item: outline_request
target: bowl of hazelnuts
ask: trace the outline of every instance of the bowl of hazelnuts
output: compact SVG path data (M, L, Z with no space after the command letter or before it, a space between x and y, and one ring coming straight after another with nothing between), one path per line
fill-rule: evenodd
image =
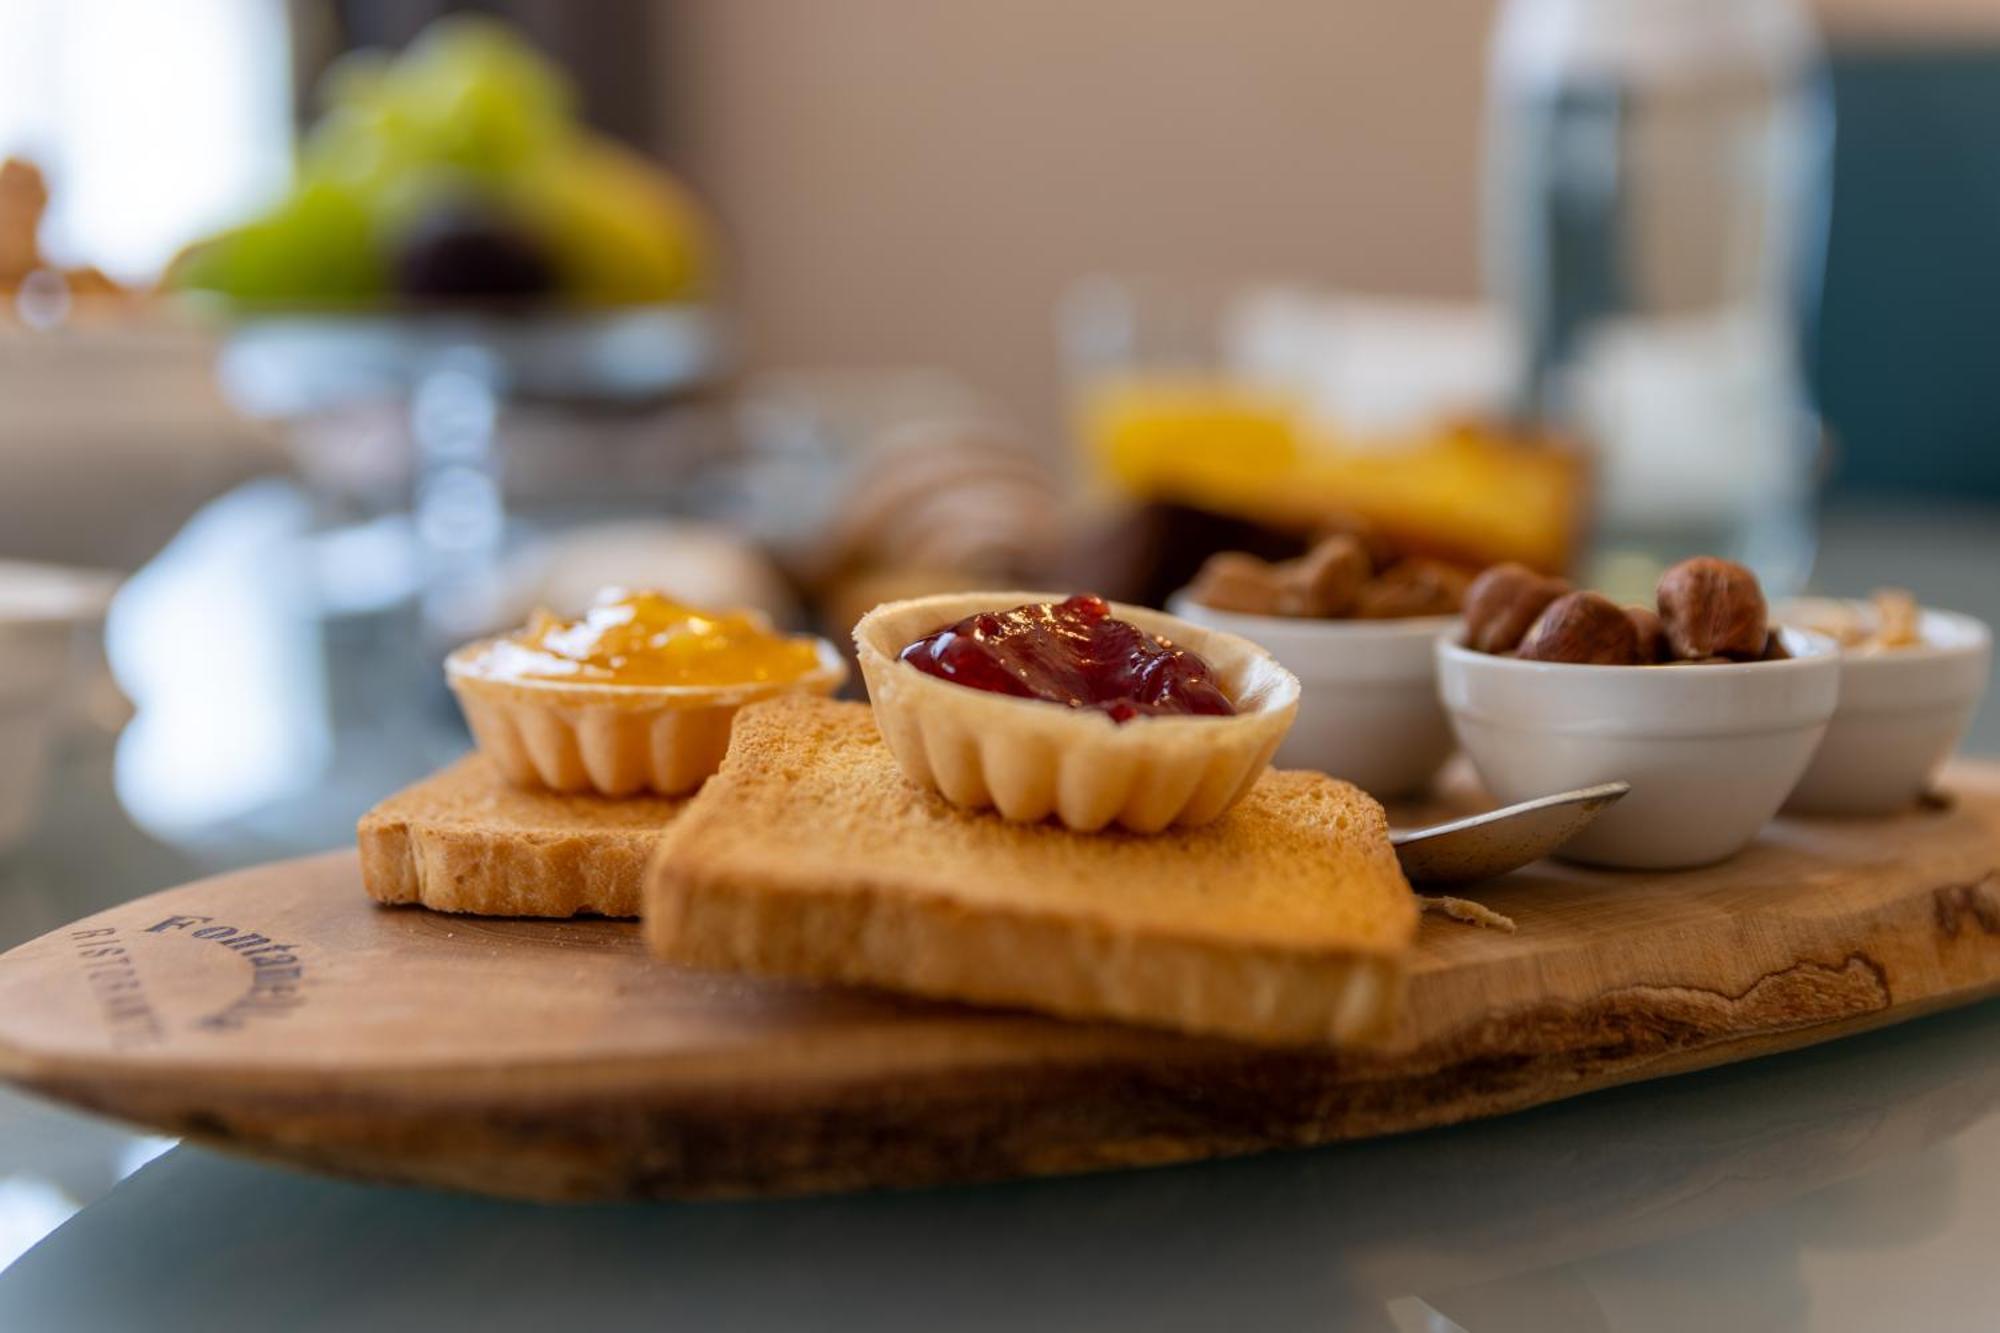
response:
M1756 577L1741 565L1711 556L1675 564L1660 578L1653 607L1629 607L1512 564L1487 569L1467 590L1463 634L1437 644L1440 692L1455 733L1493 797L1506 803L1609 781L1629 781L1632 792L1562 851L1564 858L1600 865L1658 869L1691 867L1719 861L1746 846L1779 808L1806 769L1833 713L1840 688L1839 649L1827 636L1773 625Z
M1437 694L1435 643L1455 633L1472 572L1445 561L1402 555L1373 533L1359 530L1327 535L1297 559L1269 562L1239 551L1212 556L1191 584L1169 600L1169 610L1188 621L1245 637L1265 648L1302 682L1300 710L1274 761L1281 767L1313 768L1352 782L1381 799L1409 795L1425 788L1454 749L1450 726Z

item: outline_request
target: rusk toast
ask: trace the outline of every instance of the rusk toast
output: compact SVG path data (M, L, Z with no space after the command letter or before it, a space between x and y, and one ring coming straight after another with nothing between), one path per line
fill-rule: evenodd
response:
M1211 825L1159 834L1074 833L1049 823L1026 825L960 809L903 778L863 704L781 697L743 710L723 766L662 837L646 880L645 925L650 948L662 957L696 966L883 987L933 997L1132 1022L1274 1044L1353 1043L1381 1035L1395 1019L1419 912L1390 846L1382 808L1358 789L1314 772L1266 772L1242 803Z
M687 799L644 796L615 799L524 790L508 784L489 760L475 753L382 801L361 819L357 832L364 886L373 897L385 903L414 903L439 911L493 915L563 917L587 913L616 917L638 916L645 868L660 830L688 804Z

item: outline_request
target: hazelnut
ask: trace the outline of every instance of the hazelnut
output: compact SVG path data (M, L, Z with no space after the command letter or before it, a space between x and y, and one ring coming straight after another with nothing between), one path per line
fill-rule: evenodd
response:
M1615 603L1595 592L1577 591L1565 594L1549 604L1523 637L1516 656L1524 660L1603 665L1635 665L1640 663L1638 633L1631 618Z
M1189 596L1196 603L1216 610L1249 614L1279 614L1282 593L1275 570L1259 558L1240 552L1223 552L1212 556L1204 563L1190 587Z
M1361 540L1352 536L1333 536L1318 542L1308 554L1274 567L1281 614L1314 617L1337 617L1346 615L1352 608L1359 590L1371 578L1373 566Z
M1696 557L1671 567L1662 577L1656 589L1659 611L1674 656L1687 659L1720 656L1744 659L1756 659L1766 650L1767 614L1764 597L1754 575L1743 565L1713 557Z
M1764 650L1759 659L1765 661L1789 660L1791 655L1777 629L1773 628L1768 633Z
M1498 654L1514 649L1536 619L1555 600L1570 590L1567 582L1539 574L1516 562L1490 566L1473 581L1465 593L1466 645L1477 651Z
M1438 560L1408 559L1395 563L1357 591L1352 614L1361 619L1392 619L1457 614L1464 602L1469 577L1462 569Z
M1627 606L1624 611L1632 623L1637 637L1639 660L1644 664L1656 664L1666 660L1668 653L1663 622L1653 610L1639 606Z

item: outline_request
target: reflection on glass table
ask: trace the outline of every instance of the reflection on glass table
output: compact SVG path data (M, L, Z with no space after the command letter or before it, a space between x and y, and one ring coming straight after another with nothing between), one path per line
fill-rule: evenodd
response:
M844 1198L569 1208L527 1205L312 1179L184 1148L155 1163L0 1277L0 1325L226 1329L277 1324L301 1330L381 1326L574 1327L915 1328L1566 1330L1975 1328L2000 1299L2000 1274L1980 1258L2000 1211L2000 1069L1988 1057L2000 1017L1989 1005L1828 1046L1448 1130L1258 1159L1099 1177Z
M330 845L346 838L361 807L463 749L463 735L417 635L405 546L368 550L367 529L317 530L310 500L289 482L270 480L240 489L206 507L156 560L128 582L114 601L106 630L108 659L136 714L117 742L117 791L124 808L143 829L190 848L213 848L218 864L240 862L248 849ZM366 585L352 604L341 597L348 583Z
M54 768L37 827L21 847L0 854L0 943L9 947L136 894L141 886L178 881L199 873L197 859L142 832L118 813L107 735L91 730L68 740ZM0 1089L0 1266L10 1263L73 1215L166 1148L172 1141Z

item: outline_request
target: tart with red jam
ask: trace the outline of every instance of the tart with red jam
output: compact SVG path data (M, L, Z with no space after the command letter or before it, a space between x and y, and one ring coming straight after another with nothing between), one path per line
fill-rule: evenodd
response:
M1237 802L1263 772L1296 713L1299 682L1261 648L1237 636L1098 597L998 592L942 595L880 605L857 624L853 635L878 726L904 774L962 807L994 809L1012 821L1055 819L1073 829L1092 832L1114 824L1139 833L1211 822Z

